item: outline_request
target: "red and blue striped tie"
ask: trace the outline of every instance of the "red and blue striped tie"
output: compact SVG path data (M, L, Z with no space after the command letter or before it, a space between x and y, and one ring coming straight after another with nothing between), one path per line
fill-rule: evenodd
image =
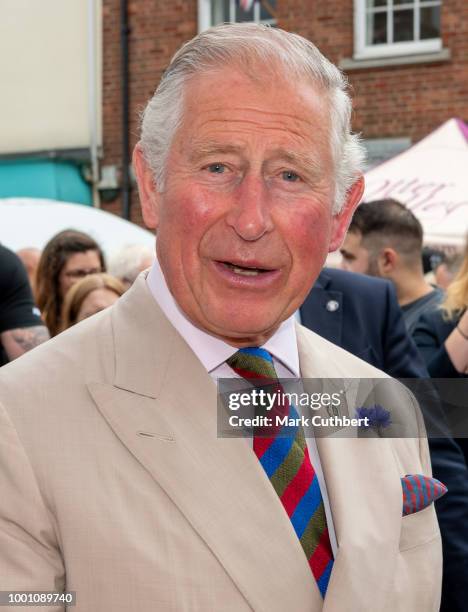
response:
M285 425L278 429L272 437L254 436L253 449L278 495L299 539L322 596L325 596L333 564L333 559L323 502L317 477L311 462L302 427ZM278 379L271 356L265 349L254 347L241 349L227 360L228 365L242 378L252 381L267 379L272 382ZM276 407L272 410L297 420L298 414L294 406L290 405ZM274 391L283 389L277 384Z

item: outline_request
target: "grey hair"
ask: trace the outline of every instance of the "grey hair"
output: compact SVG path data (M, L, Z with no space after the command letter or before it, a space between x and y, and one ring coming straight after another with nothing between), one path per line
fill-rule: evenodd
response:
M132 284L143 269L142 265L145 259L149 259L154 260L155 256L154 250L144 245L138 244L130 244L125 246L112 256L109 262L108 269L109 273L124 282Z
M241 66L254 78L258 78L260 71L254 72L258 64L262 64L261 74L280 68L287 79L308 78L330 95L331 151L335 167L335 191L333 214L341 210L347 193L361 171L365 156L363 147L357 135L351 133L351 121L352 103L347 91L348 87L347 80L337 67L324 57L313 43L298 35L264 25L250 23L246 24L224 24L206 30L182 46L173 57L155 93L142 114L140 144L145 158L154 175L158 190L163 192L165 163L173 138L182 121L184 106L184 88L192 76L215 70L227 65Z

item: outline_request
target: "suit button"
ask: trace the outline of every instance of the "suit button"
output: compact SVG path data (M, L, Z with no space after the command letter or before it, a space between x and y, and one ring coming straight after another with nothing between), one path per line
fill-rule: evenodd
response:
M339 309L339 305L338 301L334 300L329 300L326 304L326 310L330 312L334 312Z

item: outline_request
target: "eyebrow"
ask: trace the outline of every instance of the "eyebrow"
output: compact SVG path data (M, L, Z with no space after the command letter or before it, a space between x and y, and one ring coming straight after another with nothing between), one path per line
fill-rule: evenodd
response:
M356 256L352 253L343 248L340 248L339 251L342 256L348 259L356 259Z
M221 145L214 142L194 142L192 145L193 149L189 156L189 159L193 164L208 156L219 154L242 154L242 147L230 144Z
M267 162L279 160L287 162L297 166L303 169L313 177L318 177L322 176L323 170L323 166L321 162L311 158L309 155L279 147L267 153L268 157ZM193 163L197 163L205 157L212 155L223 154L228 154L241 155L243 151L243 146L232 144L221 144L214 142L193 142L193 152L189 156L189 160Z

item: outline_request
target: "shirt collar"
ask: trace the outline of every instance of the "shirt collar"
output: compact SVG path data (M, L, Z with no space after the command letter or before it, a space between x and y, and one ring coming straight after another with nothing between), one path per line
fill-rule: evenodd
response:
M157 259L156 259L148 274L146 282L151 293L165 315L201 361L206 370L210 373L224 362L238 350L220 339L213 336L195 326L186 316L177 304L168 287L163 273ZM283 363L294 376L299 377L299 361L294 316L284 321L273 335L262 347L268 351L277 359Z

